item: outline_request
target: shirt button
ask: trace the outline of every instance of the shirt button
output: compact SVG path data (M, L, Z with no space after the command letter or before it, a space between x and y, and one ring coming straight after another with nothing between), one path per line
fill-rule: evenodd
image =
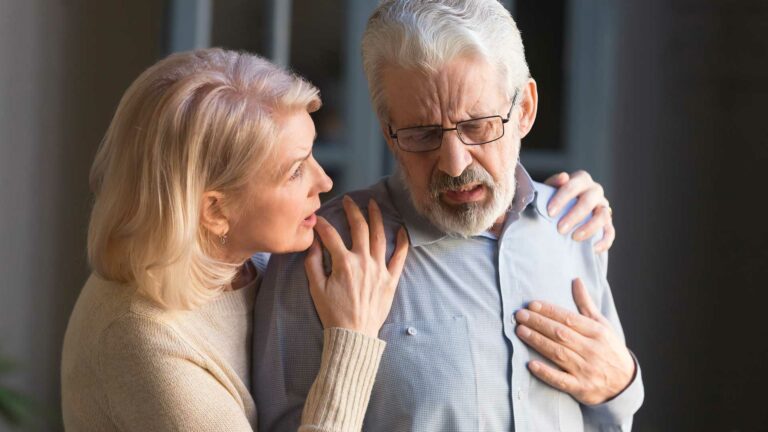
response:
M517 392L517 399L520 400L521 400L523 396L523 392L520 388Z
M417 335L418 332L416 328L412 327L408 327L406 331L408 335L412 336Z

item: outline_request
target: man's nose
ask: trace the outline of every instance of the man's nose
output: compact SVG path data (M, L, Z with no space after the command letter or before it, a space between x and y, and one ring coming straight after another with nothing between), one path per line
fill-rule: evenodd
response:
M438 169L453 177L458 177L472 162L472 156L468 148L459 138L456 131L447 131L443 133L441 148L439 148L439 154Z

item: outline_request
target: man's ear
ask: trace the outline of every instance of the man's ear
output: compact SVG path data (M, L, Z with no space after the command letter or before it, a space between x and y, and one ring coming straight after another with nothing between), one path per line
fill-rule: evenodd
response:
M531 130L536 119L538 104L538 100L537 85L534 79L530 78L522 90L518 122L518 131L520 138L524 138Z
M389 125L385 123L380 121L380 128L383 135L386 143L391 153L394 155L395 151L395 144L394 140L390 135L390 129Z
M209 191L203 194L201 202L200 217L200 223L204 228L213 234L220 237L225 235L229 232L230 224L224 209L224 196L221 192Z

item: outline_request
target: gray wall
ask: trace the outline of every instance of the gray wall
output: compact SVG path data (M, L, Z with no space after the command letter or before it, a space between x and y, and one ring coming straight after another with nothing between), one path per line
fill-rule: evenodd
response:
M768 128L766 102L768 95L768 3L763 0L648 0L623 3L620 29L614 153L612 198L619 238L612 252L610 274L630 343L643 364L647 392L645 404L637 418L635 431L768 431L765 390L768 385L768 325L765 320L768 282L768 224L765 219L765 174L768 161Z
M20 363L21 369L9 382L22 388L45 406L55 420L47 426L38 424L40 430L58 430L58 399L60 346L69 312L87 274L85 243L89 197L87 178L92 157L122 92L137 74L157 58L162 25L162 2L146 0L100 1L0 0L0 355L9 356Z
M764 197L767 125L765 104L768 99L768 6L764 0L634 0L620 3L616 85L612 185L610 191L620 238L612 251L610 276L630 343L642 362L647 390L646 402L635 422L638 431L759 431L768 428L768 411L764 408L768 358L768 327L765 323L768 225L760 211ZM22 368L11 381L54 410L58 407L58 366L61 341L68 314L87 272L84 243L89 203L87 175L92 156L122 92L136 75L159 56L162 30L162 1L90 1L0 0L0 351L20 361ZM38 430L58 430L57 412L50 413L54 420Z

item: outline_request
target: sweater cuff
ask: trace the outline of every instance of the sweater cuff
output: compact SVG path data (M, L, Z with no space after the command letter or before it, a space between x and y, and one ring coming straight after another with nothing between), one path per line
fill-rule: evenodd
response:
M301 432L320 431L360 431L368 404L372 388L386 343L382 340L349 330L340 328L329 328L324 330L324 344L320 369L307 397L302 416Z

